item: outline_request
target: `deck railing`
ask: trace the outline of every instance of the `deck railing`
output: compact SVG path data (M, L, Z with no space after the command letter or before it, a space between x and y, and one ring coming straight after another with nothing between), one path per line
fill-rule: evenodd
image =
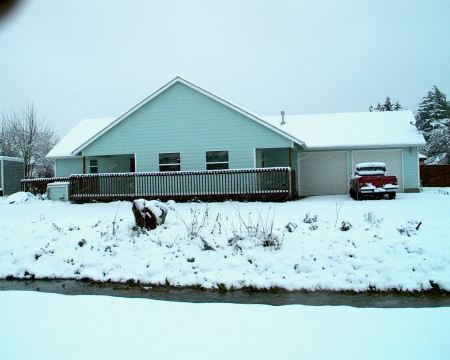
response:
M138 198L185 201L195 199L211 201L233 200L282 201L290 198L296 195L295 180L295 172L290 168L284 167L276 168L261 168L226 170L197 171L161 172L121 173L73 175L69 176L70 186L70 199L75 202L126 200Z

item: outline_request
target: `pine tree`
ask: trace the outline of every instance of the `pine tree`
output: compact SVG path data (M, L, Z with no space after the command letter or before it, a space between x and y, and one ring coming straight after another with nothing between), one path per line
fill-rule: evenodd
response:
M387 96L384 103L382 104L381 104L378 102L376 107L370 106L369 109L370 112L377 111L398 111L402 109L402 107L398 100L394 105L392 102L389 96Z
M430 159L430 157L445 158L446 155L450 154L450 103L447 99L445 94L443 93L434 85L432 89L423 97L416 115L416 126L422 133L426 141L426 145L422 148ZM447 162L450 163L450 156L447 156Z

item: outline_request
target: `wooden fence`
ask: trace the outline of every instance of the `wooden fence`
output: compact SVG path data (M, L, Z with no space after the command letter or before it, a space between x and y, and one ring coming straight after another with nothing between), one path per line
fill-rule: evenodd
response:
M22 179L21 182L21 190L24 191L30 192L36 195L37 194L44 194L47 190L47 185L50 183L56 182L69 181L70 177L56 177L54 178L46 178L26 179Z
M425 187L446 187L450 186L450 165L420 165L420 173L421 185Z
M207 201L239 200L256 201L284 201L296 195L295 180L295 173L291 168L286 167L282 168L265 168L226 170L199 171L159 172L75 175L69 176L70 186L70 199L75 202L131 200L138 198L185 201L196 199Z

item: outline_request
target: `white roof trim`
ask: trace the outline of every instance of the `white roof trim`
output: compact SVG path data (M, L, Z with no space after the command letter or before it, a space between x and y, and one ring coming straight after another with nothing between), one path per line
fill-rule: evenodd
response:
M228 107L251 119L275 132L284 137L304 147L304 142L275 127L251 113L217 96L210 92L195 85L180 77L177 77L172 80L136 105L118 118L72 152L73 156L78 153L94 141L119 123L131 114L136 111L173 85L179 82Z
M406 143L402 144L398 143L400 144L394 144L364 145L360 144L356 145L351 145L345 146L341 145L337 146L305 146L305 150L340 150L344 151L349 149L353 150L362 149L398 149L408 147L416 147L420 145L416 144L417 143L412 144L408 144Z
M74 159L78 158L80 159L83 157L80 155L68 155L66 156L54 156L50 157L46 156L47 158L58 159Z
M5 156L0 156L0 160L14 161L19 162L23 162L25 161L21 158Z

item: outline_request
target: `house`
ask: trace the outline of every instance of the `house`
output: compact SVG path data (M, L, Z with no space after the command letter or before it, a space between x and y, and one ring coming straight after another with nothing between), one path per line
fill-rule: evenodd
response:
M296 186L300 195L346 194L355 163L369 161L381 161L386 163L390 172L399 178L400 190L406 192L419 191L419 147L425 141L412 124L414 117L410 111L309 115L286 115L271 117L261 117L243 109L184 79L177 77L119 117L84 120L63 138L47 156L55 159L55 172L57 177L65 177L74 174L185 171L285 167L292 168L296 174Z
M0 156L0 196L7 195L20 191L20 182L24 175L24 163L23 159L14 157Z

